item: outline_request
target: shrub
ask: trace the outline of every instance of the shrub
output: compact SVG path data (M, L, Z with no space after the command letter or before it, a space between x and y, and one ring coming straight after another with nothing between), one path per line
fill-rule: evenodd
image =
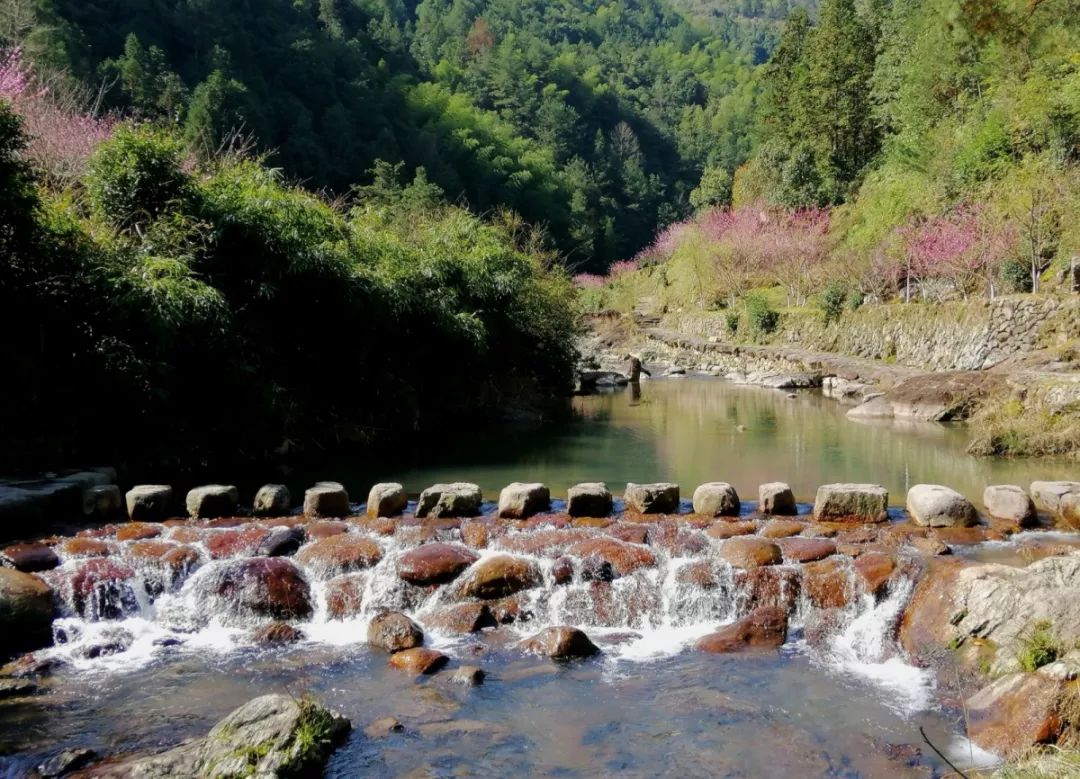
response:
M1027 672L1033 672L1039 668L1055 661L1062 653L1062 649L1054 638L1051 631L1052 625L1049 620L1039 620L1034 623L1029 636L1021 638L1022 647L1017 658L1022 669Z
M181 168L184 146L175 136L148 126L121 125L111 139L103 143L91 159L88 186L91 203L97 215L125 231L131 231L150 222L170 206L180 206L190 197L192 190L190 178Z
M1031 292L1032 286L1030 271L1026 264L1016 260L1009 260L1003 264L1000 272L1002 283L1006 292L1021 293Z
M826 324L839 319L843 310L844 304L848 294L847 287L843 284L839 282L832 282L823 290L820 296L819 303L823 313Z
M727 330L731 335L737 334L740 321L740 314L736 311L730 311L725 314L725 322Z
M759 293L748 293L744 298L744 303L751 328L758 333L767 334L774 332L779 322L779 313L772 309L766 297Z

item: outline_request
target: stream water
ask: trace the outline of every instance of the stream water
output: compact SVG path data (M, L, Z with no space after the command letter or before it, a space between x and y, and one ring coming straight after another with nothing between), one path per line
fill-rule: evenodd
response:
M924 777L944 774L944 763L924 744L920 728L959 765L993 760L962 739L962 715L938 702L929 673L908 664L891 637L913 586L903 575L895 577L884 598L856 594L841 610L822 610L785 582L799 577L799 565L774 566L774 586L767 596L757 592L715 553L719 542L701 525L668 520L643 529L624 524L551 531L540 524L492 535L480 559L505 551L527 557L542 572L542 583L518 595L519 621L465 636L431 628L429 618L456 601L452 584L427 589L402 582L396 565L401 553L423 541L461 542L462 523L408 524L391 533L357 522L338 528L377 543L380 559L374 566L352 574L362 595L359 611L338 620L328 614L327 591L339 571L298 565L310 587L311 615L297 621L305 636L296 644L266 649L252 641L253 629L267 620L222 601L220 584L230 566L251 556L269 528L180 525L153 528L153 537L121 539L101 531L97 551L61 550L62 567L44 574L64 601L55 648L44 653L62 661L36 697L0 704L0 776L26 776L34 765L65 747L89 747L105 755L161 748L204 733L234 707L265 692L309 693L350 718L356 729L328 765L326 776L544 776ZM359 495L373 480L399 480L413 493L436 481L475 481L492 497L511 480L544 481L559 496L575 481L606 480L616 493L626 481L678 480L687 496L697 482L726 480L741 492L748 515L758 482L785 480L805 502L821 482L881 482L899 504L907 485L926 480L952 486L978 501L983 485L1072 476L1067 465L975 461L963 454L964 431L936 426L897 428L849 422L835 403L810 392L791 399L782 393L706 380L649 382L638 397L628 391L574 400L581 417L574 424L482 434L440 451L437 462L354 471L347 463L327 464L314 477L340 479ZM451 656L451 664L478 664L490 674L482 686L468 689L449 684L445 673L416 680L387 667L385 655L364 643L370 617L384 608L402 609L427 629L427 643ZM693 640L743 615L764 598L782 601L793 612L788 640L780 651L749 655L710 655L692 649ZM610 581L598 581L566 545L614 533L635 549L646 545L655 561ZM562 664L518 652L518 640L555 623L581 626L603 650L599 658ZM575 574L569 583L556 582L555 561L569 553ZM398 718L405 730L394 734L368 726L386 715ZM193 555L180 565L164 562L164 552L183 547Z

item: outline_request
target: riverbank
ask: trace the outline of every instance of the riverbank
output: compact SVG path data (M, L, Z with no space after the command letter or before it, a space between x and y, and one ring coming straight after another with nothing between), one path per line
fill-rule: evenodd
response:
M589 368L625 372L627 355L635 354L661 373L680 375L691 372L787 390L820 385L826 394L853 406L847 413L853 418L923 421L969 421L971 454L1076 459L1080 456L1080 352L1076 346L1080 325L1080 298L1024 295L983 302L862 306L827 324L818 311L796 310L781 312L775 331L767 334L735 329L723 312L659 313L642 300L632 313L607 312L589 317L590 333L581 344L584 365Z

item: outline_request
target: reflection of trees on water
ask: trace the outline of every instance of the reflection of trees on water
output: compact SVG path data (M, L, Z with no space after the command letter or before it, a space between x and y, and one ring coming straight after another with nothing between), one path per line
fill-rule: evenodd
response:
M613 406L612 423L633 429L654 448L654 458L687 490L704 481L724 480L752 496L758 483L779 479L791 483L800 499L811 500L818 484L840 481L864 481L884 484L890 490L892 503L902 503L908 486L921 482L949 484L979 502L984 486L993 483L1027 484L1033 479L1067 477L1069 465L976 459L966 454L967 433L962 427L913 422L861 424L844 417L847 408L814 392L802 392L790 399L785 392L730 384L719 380L687 379L650 383L647 404Z

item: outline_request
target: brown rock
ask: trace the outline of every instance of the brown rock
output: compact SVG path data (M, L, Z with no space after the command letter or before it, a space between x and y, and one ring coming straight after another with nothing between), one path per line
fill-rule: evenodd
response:
M717 521L708 527L706 534L714 538L721 539L726 539L746 535L754 535L757 531L757 524L752 521Z
M895 560L890 556L878 553L867 553L858 557L854 562L854 567L867 592L878 598L884 593L887 583L895 568Z
M605 534L609 535L621 541L634 544L645 544L648 536L650 528L646 525L639 523L616 522L605 527L604 530Z
M134 570L126 564L109 558L93 558L80 562L70 577L72 608L83 617L102 619L114 619L121 616L126 605L134 606L135 600L132 584L135 574Z
M762 537L767 538L779 539L798 535L806 528L806 524L795 520L777 519L772 519L765 523L759 532Z
M782 554L780 548L776 543L764 538L748 536L740 536L726 540L720 548L720 557L736 568L751 569L763 566L779 564L782 560Z
M502 598L539 585L543 582L543 576L538 566L532 561L525 558L502 554L498 554L480 560L467 570L459 580L460 592L464 597L473 597L486 600Z
M705 560L694 560L678 568L675 577L677 583L693 586L702 589L713 589L719 585L719 579L711 564Z
M368 627L368 644L386 651L393 653L422 646L424 638L421 628L407 616L399 612L384 612L373 618Z
M493 617L498 624L511 624L519 621L524 622L529 621L534 615L528 609L521 594L519 594L487 602Z
M567 584L573 581L574 573L574 564L571 558L564 556L555 560L552 566L551 573L554 584L559 585Z
M446 633L465 634L477 632L487 627L494 627L498 624L489 606L484 603L468 602L442 608L428 616L425 620L425 625L430 629Z
M640 568L654 566L656 562L655 555L645 546L622 542L612 538L597 537L573 544L567 550L570 554L583 558L597 558L610 566L612 571L619 576L625 576Z
M468 546L478 550L484 548L488 545L489 535L489 524L478 521L468 521L461 524L460 530L463 542Z
M790 562L805 563L824 559L836 553L836 545L830 540L819 538L784 538L777 541L785 559Z
M258 644L265 645L279 645L298 642L304 638L304 632L284 622L276 621L258 628L253 635L253 641Z
M945 555L950 554L951 550L947 545L938 539L925 537L911 537L908 542L918 551L923 555L932 556Z
M40 543L23 543L9 546L0 551L0 562L19 571L26 573L33 573L52 569L60 565L60 559L52 548Z
M322 576L333 576L374 566L382 559L383 552L378 543L369 537L357 534L342 534L321 539L307 545L297 553L296 558L301 564Z
M60 545L61 552L67 557L72 558L101 557L107 556L110 552L109 545L102 540L81 536L64 540Z
M702 554L709 546L708 540L701 534L685 527L680 523L669 521L662 521L650 525L648 531L648 541L651 546L665 551L673 557L690 557Z
M401 579L411 584L419 586L428 586L444 584L456 578L479 558L476 554L461 546L442 543L427 543L408 551L398 559L398 574Z
M133 521L126 524L118 526L115 533L115 538L119 541L126 541L141 540L159 537L162 533L164 528L161 524L144 522Z
M718 653L739 652L754 649L772 649L781 646L786 640L788 623L787 612L782 609L773 607L761 607L736 622L702 638L696 644L697 648L707 652Z
M741 609L751 611L764 606L778 607L789 613L794 610L801 593L802 583L799 570L788 567L768 566L760 568L736 571L733 578L736 591L739 595Z
M6 568L0 568L0 655L7 655L12 652L42 647L50 644L53 607L53 592L49 585L36 575Z
M576 628L565 626L557 626L547 628L520 643L519 648L526 652L549 657L555 659L567 659L589 657L599 653L599 649L588 637L584 632Z
M1013 673L995 680L967 700L966 707L969 719L969 737L978 745L1005 757L1013 756L1034 745L1056 742L1063 725L1058 709L1063 687L1062 682L1037 673Z
M929 537L934 538L950 546L963 545L974 545L988 540L987 529L983 527L975 526L971 527L934 527Z
M319 520L310 522L305 525L305 535L310 540L317 540L331 537L343 534L348 532L349 524L343 521L337 520Z
M330 619L343 620L357 615L362 611L364 593L367 575L363 573L352 573L338 576L326 582L326 593L327 615Z
M854 595L849 569L843 558L834 557L805 565L803 571L802 589L809 601L819 608L842 608L850 602Z
M391 667L411 674L415 676L422 675L431 675L443 668L448 662L449 658L444 654L436 650L422 647L416 647L396 652L390 656L388 663Z
M209 531L205 538L205 545L212 559L227 559L237 557L246 557L254 555L262 543L267 539L271 531L264 527L253 525L241 528L232 528Z
M310 589L300 570L290 561L284 558L252 558L227 562L216 573L214 584L214 594L222 600L224 606L234 613L282 620L305 619L311 616L312 610Z

